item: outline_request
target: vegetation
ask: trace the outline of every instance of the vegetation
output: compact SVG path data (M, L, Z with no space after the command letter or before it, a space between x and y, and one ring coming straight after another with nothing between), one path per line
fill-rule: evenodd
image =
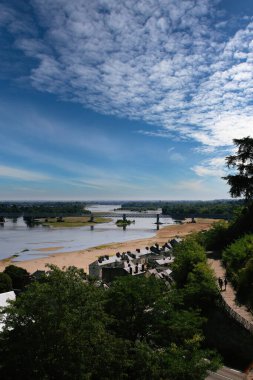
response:
M75 217L66 217L59 219L61 218L49 218L40 220L41 224L44 226L48 226L56 228L60 228L67 227L69 228L74 227L91 226L96 224L99 223L106 223L111 221L112 219L108 218L96 217L91 221L90 217L88 216L83 216L77 217L79 216Z
M253 194L253 139L249 137L241 139L235 139L234 142L237 148L237 154L226 157L227 166L237 170L236 174L224 177L230 186L230 193L232 197L237 197L244 196L247 202L245 206L238 209L230 223L221 223L217 224L210 230L197 236L197 240L203 244L206 249L213 249L219 251L226 269L228 278L231 280L237 292L238 301L248 304L246 305L253 310L253 220L252 216L253 212L253 204L252 200Z
M236 147L237 147L237 151L235 155L231 155L226 158L227 167L235 169L238 172L235 174L229 175L224 178L230 186L230 191L231 197L235 198L239 197L243 197L248 200L253 198L253 139L249 136L241 139L234 139L233 141Z
M80 216L86 214L90 214L89 210L85 210L85 204L82 202L35 202L31 203L25 202L20 202L14 203L8 202L4 202L0 204L0 214L6 217L14 217L21 216L37 218L48 217L71 216Z
M12 285L14 289L19 289L24 290L24 289L31 281L31 279L29 273L24 269L20 267L18 267L14 265L10 265L5 268L4 273L8 275L11 279L12 281Z
M133 221L125 219L120 219L116 221L116 225L119 227L130 225L133 223L135 223L134 219Z
M126 202L122 205L121 210L128 210L140 212L151 210L155 211L159 208L162 208L162 213L166 215L171 215L172 218L178 219L182 219L192 217L209 217L230 219L234 215L235 210L244 202L240 200L236 201L232 200L219 200L215 201L159 201L155 202L139 201Z
M185 305L192 306L199 308L204 312L209 308L214 306L214 303L218 296L218 291L213 273L208 266L204 249L193 237L189 237L174 248L175 261L172 266L172 270L173 278L175 279L177 288L183 290L184 300Z
M223 261L227 269L227 274L230 279L237 290L239 299L248 304L252 309L253 307L253 253L253 234L248 234L239 239L238 239L224 250L222 255Z
M0 293L2 293L7 292L12 290L12 281L9 275L5 273L0 273Z
M206 201L184 202L170 202L165 204L162 208L163 214L170 215L174 218L181 219L194 217L198 217L219 218L230 219L233 215L236 209L241 205L242 201L236 201L222 200L220 201Z
M183 297L178 290L168 290L163 282L153 278L135 277L123 277L116 280L108 290L96 287L87 281L84 272L73 267L63 271L52 265L48 274L39 282L32 283L20 297L3 310L6 322L4 329L0 334L0 378L12 379L23 378L28 380L36 378L41 380L52 379L114 379L195 380L205 379L207 369L215 369L219 364L219 358L212 352L203 348L203 339L202 327L204 320L196 309L185 307L182 301Z

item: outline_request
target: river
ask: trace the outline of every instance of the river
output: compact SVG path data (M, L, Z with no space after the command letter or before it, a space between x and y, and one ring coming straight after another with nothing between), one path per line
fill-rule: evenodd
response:
M6 219L5 224L0 227L0 260L14 255L18 255L12 260L21 261L48 256L48 253L38 251L42 248L52 248L50 254L54 253L69 252L97 246L115 242L122 242L130 240L152 237L156 230L155 219L151 218L135 218L135 224L128 225L125 231L115 225L116 218L112 218L112 222L95 225L93 229L89 226L70 228L52 228L40 226L29 227L24 223L23 218L18 218L16 222L11 219ZM122 207L119 205L100 205L96 204L86 208L92 211L112 212L114 209ZM166 225L174 223L172 219L160 219Z

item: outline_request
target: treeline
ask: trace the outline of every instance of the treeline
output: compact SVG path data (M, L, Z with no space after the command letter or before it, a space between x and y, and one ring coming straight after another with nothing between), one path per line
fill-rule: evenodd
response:
M90 214L89 210L85 210L85 203L81 202L43 202L25 203L27 202L19 203L5 202L0 204L0 216L7 217L17 217L21 216L38 218L47 217L72 216L80 216L86 214Z
M235 211L237 209L241 207L244 201L224 200L220 200L218 201L205 201L183 202L169 202L165 204L162 208L162 213L166 215L171 215L172 218L181 219L195 217L208 217L230 219Z
M240 208L243 204L243 200L216 200L212 201L165 201L150 202L146 201L135 201L123 203L121 210L128 210L140 212L150 210L157 210L158 208L162 208L162 213L165 215L171 215L172 218L177 219L181 219L195 217L209 217L230 219L233 215L236 209Z

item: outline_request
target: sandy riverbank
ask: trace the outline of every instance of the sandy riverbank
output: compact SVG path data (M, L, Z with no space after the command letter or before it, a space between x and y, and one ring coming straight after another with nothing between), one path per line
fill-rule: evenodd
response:
M97 259L101 255L113 255L118 251L122 252L127 251L133 251L137 248L145 248L146 246L150 246L156 243L162 244L175 236L182 237L191 233L209 229L216 220L212 219L197 219L195 224L186 222L180 225L179 224L167 226L158 231L153 237L120 243L114 243L73 252L55 254L50 254L51 248L44 248L43 251L49 253L48 257L20 262L16 261L12 264L25 268L28 272L32 273L38 269L40 270L44 270L47 263L54 264L61 268L71 266L75 266L79 268L83 268L87 273L89 264ZM12 263L12 259L5 259L0 261L0 271L3 271L6 266Z

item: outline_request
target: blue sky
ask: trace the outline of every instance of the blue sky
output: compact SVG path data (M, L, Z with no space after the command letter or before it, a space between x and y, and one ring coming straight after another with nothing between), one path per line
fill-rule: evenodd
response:
M206 199L229 198L228 187L221 176L226 174L223 157L233 152L232 139L252 135L253 125L253 1L215 0L96 0L91 1L83 0L2 0L0 7L0 140L0 200L17 199L107 200L114 199Z

